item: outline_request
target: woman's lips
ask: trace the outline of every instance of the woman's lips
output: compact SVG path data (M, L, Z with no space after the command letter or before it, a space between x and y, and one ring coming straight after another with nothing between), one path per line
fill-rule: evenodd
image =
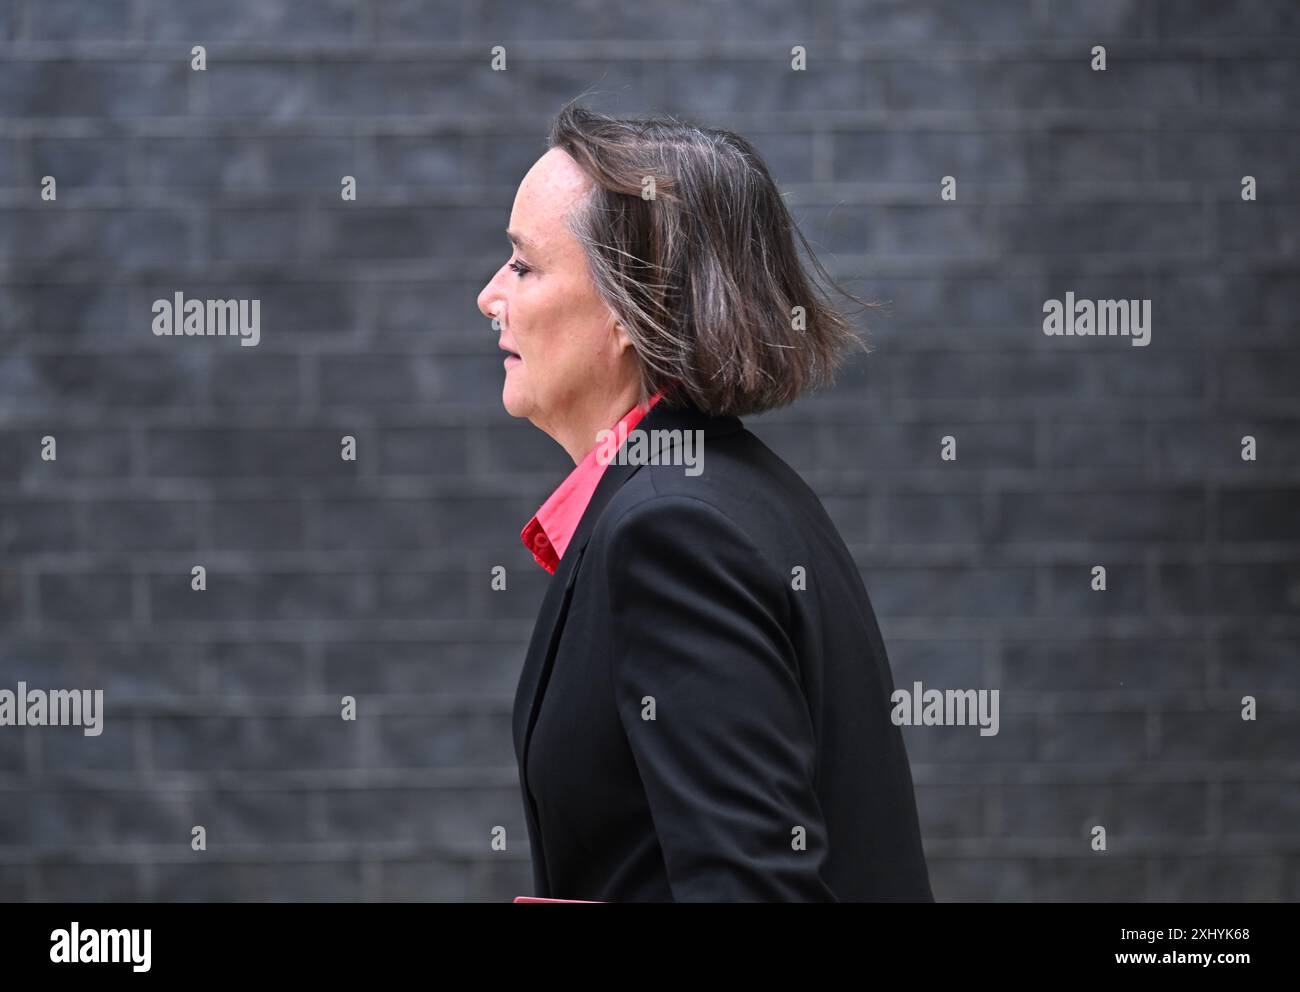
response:
M514 364L522 363L522 359L519 355L512 353L508 353L503 363L505 367L509 368Z

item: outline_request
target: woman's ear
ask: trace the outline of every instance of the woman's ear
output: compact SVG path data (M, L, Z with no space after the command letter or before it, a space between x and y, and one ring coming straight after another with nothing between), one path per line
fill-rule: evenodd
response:
M614 331L620 352L625 351L633 347L633 343L622 321L616 320L614 326Z

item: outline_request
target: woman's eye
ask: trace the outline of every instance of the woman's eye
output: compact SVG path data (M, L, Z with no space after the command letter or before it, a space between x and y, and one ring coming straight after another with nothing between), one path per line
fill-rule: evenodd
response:
M531 270L524 266L519 262L511 261L508 266L521 277Z

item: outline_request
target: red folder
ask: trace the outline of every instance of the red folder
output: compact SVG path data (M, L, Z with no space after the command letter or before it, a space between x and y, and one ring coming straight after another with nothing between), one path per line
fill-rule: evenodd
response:
M582 900L559 899L525 896L520 895L514 898L513 903L599 903L604 901Z

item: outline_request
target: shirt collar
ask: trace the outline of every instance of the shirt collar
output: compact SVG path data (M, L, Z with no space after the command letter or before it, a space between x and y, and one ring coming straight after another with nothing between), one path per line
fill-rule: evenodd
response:
M597 444L551 494L521 531L521 540L541 567L553 574L570 542L606 468L598 456L604 446ZM660 390L643 406L636 404L611 428L617 438L624 438L664 395Z

